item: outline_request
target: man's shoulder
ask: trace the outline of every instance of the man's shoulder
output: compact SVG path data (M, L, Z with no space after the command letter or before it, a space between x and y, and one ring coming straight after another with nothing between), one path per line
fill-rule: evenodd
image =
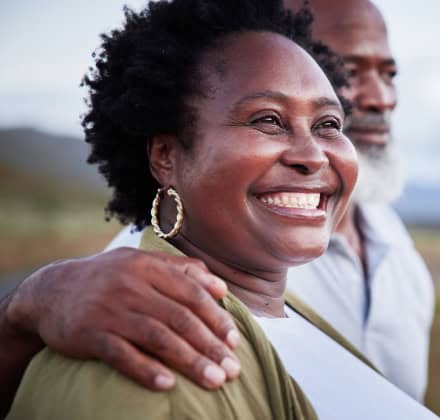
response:
M389 247L389 251L386 258L381 271L386 278L388 284L394 284L393 293L395 296L399 296L398 291L404 296L410 296L408 304L415 305L418 301L418 306L425 315L425 325L430 325L430 321L432 316L434 297L434 285L430 274L421 256L415 247L412 238L394 209L389 206L368 205L363 209L368 217L369 224L375 223L376 237L382 238Z
M382 204L364 204L358 206L362 216L368 226L369 229L373 230L376 236L381 237L391 244L397 246L412 246L413 242L403 222L398 214L390 205Z
M362 210L368 221L369 226L373 226L370 231L370 238L373 232L375 238L380 238L389 246L390 250L388 260L391 264L393 270L399 268L405 272L405 277L420 287L424 284L429 292L428 296L432 295L432 280L428 270L422 258L417 250L409 233L402 221L394 209L390 206L376 205L363 206Z

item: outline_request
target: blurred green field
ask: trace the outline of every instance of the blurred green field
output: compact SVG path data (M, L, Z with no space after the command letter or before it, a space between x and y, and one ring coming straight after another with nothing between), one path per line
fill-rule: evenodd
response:
M431 273L436 286L437 294L436 310L431 335L430 361L429 380L428 390L426 396L426 405L436 413L440 415L440 226L427 228L411 228L410 231L417 248L424 258L427 265Z
M105 221L104 208L107 199L102 192L94 193L76 189L70 186L60 186L56 180L44 179L37 179L25 174L2 168L0 172L0 193L1 197L0 208L0 279L7 280L8 276L26 273L44 264L58 259L74 257L99 252L121 227L114 221L110 223Z
M426 405L431 408L434 412L440 415L440 300L437 294L436 314L432 330L431 337L430 360L429 383L426 399Z
M42 180L1 168L0 173L0 282L4 282L11 278L19 278L37 267L58 259L75 257L100 252L121 227L115 222L105 222L103 210L106 200L102 193L96 194L59 186L56 180ZM440 281L440 227L435 228L411 228L411 233L419 250L424 257L439 291ZM436 315L432 331L432 342L430 356L430 382L426 400L427 406L440 415L440 301L438 297Z

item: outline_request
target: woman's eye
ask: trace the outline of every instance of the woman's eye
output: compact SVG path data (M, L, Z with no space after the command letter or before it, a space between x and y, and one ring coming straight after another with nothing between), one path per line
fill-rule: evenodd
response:
M317 132L321 137L325 137L330 138L339 136L342 131L342 125L338 120L334 119L329 119L331 120L326 120L320 123L316 126L316 130Z
M281 118L275 115L267 115L259 117L252 120L250 125L255 128L262 132L269 134L279 134L285 131L285 128Z
M276 125L281 126L280 120L275 116L263 116L265 117L260 117L252 121L253 124L257 123L272 124Z

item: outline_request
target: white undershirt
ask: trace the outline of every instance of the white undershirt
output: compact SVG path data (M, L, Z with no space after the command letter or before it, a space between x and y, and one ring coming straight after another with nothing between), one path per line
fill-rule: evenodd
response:
M287 318L272 318L254 317L257 321L276 350L286 369L297 382L309 399L317 413L320 420L389 420L393 419L406 420L424 420L439 418L413 399L382 377L340 345L294 311L286 307Z

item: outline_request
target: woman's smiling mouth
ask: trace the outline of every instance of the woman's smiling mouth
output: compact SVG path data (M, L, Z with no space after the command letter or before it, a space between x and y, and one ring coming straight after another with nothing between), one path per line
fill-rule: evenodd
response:
M281 193L277 193L267 194L258 198L264 203L280 207L296 208L307 209L315 209L318 207L320 200L320 193L300 193L282 192Z
M326 217L326 211L328 195L326 194L314 192L292 192L280 191L261 194L257 196L257 200L267 209L277 214L289 217L314 220L315 221L324 221Z

